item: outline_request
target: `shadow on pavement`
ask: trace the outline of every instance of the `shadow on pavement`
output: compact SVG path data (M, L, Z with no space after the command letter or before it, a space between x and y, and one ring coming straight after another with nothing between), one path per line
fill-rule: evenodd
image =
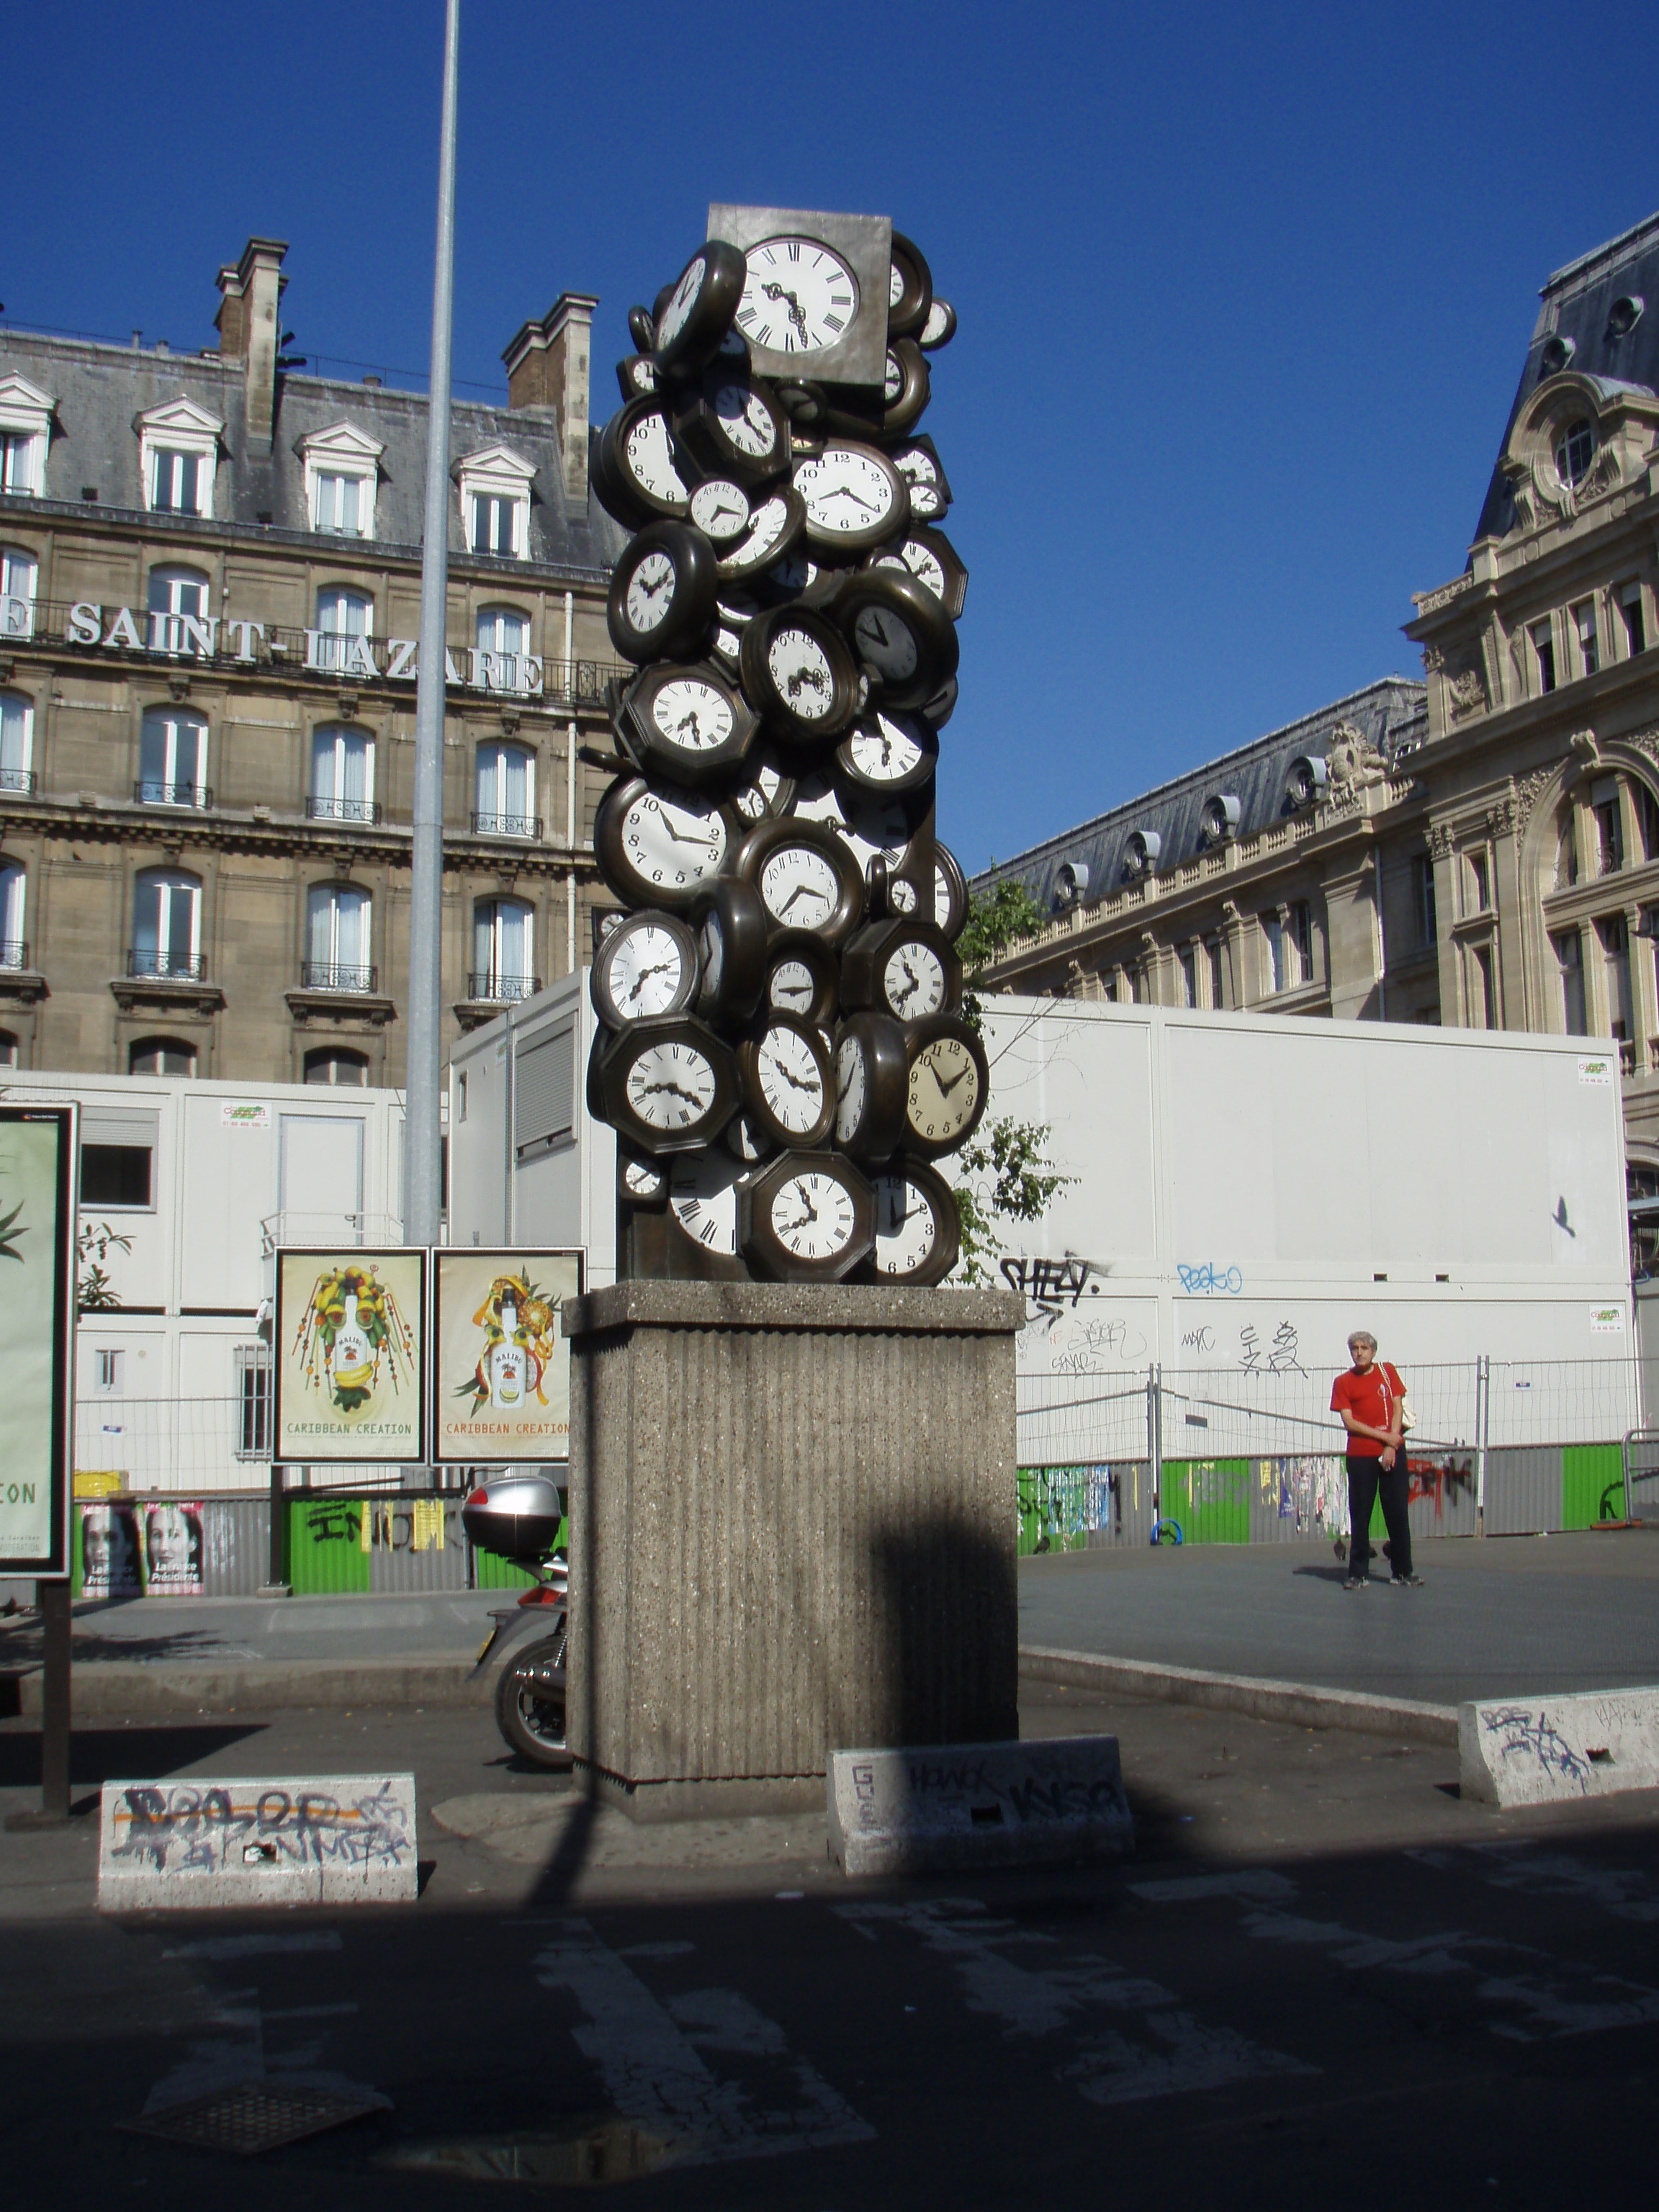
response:
M76 1729L71 1737L71 1784L86 1785L134 1776L160 1779L263 1732L264 1723L228 1724L172 1728ZM41 1738L38 1731L0 1732L0 1789L40 1787Z

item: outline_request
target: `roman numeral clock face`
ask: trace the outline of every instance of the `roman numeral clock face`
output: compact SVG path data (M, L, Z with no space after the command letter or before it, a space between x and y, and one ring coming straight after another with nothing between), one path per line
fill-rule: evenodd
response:
M783 236L757 245L747 252L747 278L736 318L737 327L756 345L775 352L810 355L841 343L858 311L858 286L848 266L827 246L812 240Z

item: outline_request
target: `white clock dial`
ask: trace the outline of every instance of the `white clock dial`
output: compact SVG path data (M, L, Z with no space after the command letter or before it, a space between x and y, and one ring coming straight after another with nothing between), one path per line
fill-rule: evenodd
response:
M669 1180L670 1210L684 1231L709 1252L730 1257L737 1253L737 1185L744 1170L734 1160L722 1160L716 1152L676 1162Z
M903 389L904 377L903 367L895 354L890 350L886 353L884 379L884 395L886 404L890 407L900 397Z
M918 446L901 449L892 456L895 465L908 483L912 513L918 520L928 520L942 513L945 501L937 466L930 453Z
M836 1073L838 1098L836 1124L837 1139L843 1145L849 1143L856 1133L864 1110L866 1086L866 1074L864 1056L855 1039L849 1036L842 1039L837 1052Z
M802 461L795 470L793 482L806 504L809 521L826 536L867 536L895 512L896 496L892 480L873 455L832 444L822 454Z
M807 847L785 846L772 853L760 869L759 887L764 904L775 921L791 928L817 929L828 922L836 911L841 889L836 871L827 856Z
M913 1062L910 1072L907 1109L908 1123L917 1136L932 1143L946 1142L969 1127L979 1102L979 1074L977 1062L958 1038L945 1036L926 1046Z
M915 673L921 658L917 641L908 625L889 609L872 605L862 609L854 623L854 635L861 657L884 678L901 683Z
M890 286L889 304L890 309L896 307L901 302L904 289L904 278L896 264L890 263Z
M704 988L710 998L718 993L723 973L724 945L723 932L717 914L711 913L705 918L701 933L701 945Z
M856 1213L852 1194L836 1177L820 1170L804 1170L787 1178L773 1195L770 1209L770 1229L786 1251L797 1260L820 1261L833 1259L848 1249L856 1231Z
M716 806L686 794L672 799L653 792L644 792L629 805L622 826L622 842L628 861L647 883L681 888L716 876L726 847L726 825Z
M694 258L683 275L657 325L656 340L659 349L669 346L680 332L700 293L706 272L706 261L700 254Z
M821 1121L824 1105L823 1082L817 1061L805 1039L794 1030L779 1027L767 1031L756 1054L755 1071L762 1096L778 1125L791 1135L803 1136Z
M883 994L891 1012L900 1020L913 1021L942 1009L947 991L945 968L933 947L917 939L902 942L890 953L883 969Z
M797 716L810 720L828 717L835 705L836 690L832 665L822 644L806 631L791 625L780 629L767 648L767 665L777 692Z
M780 771L763 763L756 771L750 783L735 795L734 805L744 819L753 822L762 819L770 810L782 781Z
M689 1043L668 1041L647 1045L628 1069L625 1089L629 1106L640 1120L653 1128L666 1132L690 1128L706 1119L713 1108L716 1092L716 1073L705 1054Z
M876 1218L875 1267L878 1275L898 1276L910 1275L924 1264L938 1243L938 1224L932 1203L919 1186L901 1175L873 1177Z
M617 1012L627 1020L672 1012L684 980L684 957L681 942L673 933L656 924L644 923L629 931L611 958L607 976L611 997Z
M752 460L765 460L772 456L778 443L777 424L763 400L751 389L733 382L720 386L714 395L713 408L726 438L735 450Z
M664 1188L664 1178L661 1170L650 1163L635 1160L624 1163L623 1176L623 1186L631 1195L641 1200L655 1199Z
M646 553L634 570L628 585L625 601L628 617L636 631L645 634L659 626L669 611L674 594L675 569L667 553L654 548Z
M747 276L735 324L752 343L775 352L809 354L838 344L850 328L858 311L858 286L848 264L823 243L799 238L781 237L756 245L747 252Z
M805 962L792 957L780 961L771 972L768 986L769 1003L778 1011L790 1012L805 1018L811 1007L817 991L812 972Z
M838 833L854 857L861 873L867 876L869 862L879 854L892 872L901 865L910 840L909 822L902 799L872 793L843 806L844 823Z
M897 781L911 775L923 757L923 747L905 723L878 712L871 724L862 725L853 732L848 746L854 766L871 781Z
M948 931L951 916L952 897L950 882L943 866L936 861L934 873L935 924L939 929Z
M747 495L736 483L726 479L714 478L699 484L690 495L690 518L716 545L729 546L743 535L748 526L750 510Z
M666 418L660 408L653 408L643 413L629 429L623 448L626 465L641 486L663 501L682 504L689 498L688 490L674 463Z
M750 1115L740 1113L726 1127L725 1139L728 1148L736 1158L746 1164L751 1164L763 1159L775 1148L772 1139Z
M895 913L902 915L912 914L916 910L917 896L914 884L902 878L896 878L889 883L889 902Z
M928 546L918 540L908 538L899 550L882 555L875 565L907 570L944 605L947 586L943 565Z
M739 542L727 550L726 561L739 564L745 572L764 561L767 552L779 541L788 522L788 504L781 495L775 495L750 511L746 535Z
M791 597L800 598L816 583L821 573L819 567L803 551L798 550L772 565L767 574L778 589Z
M652 714L657 728L668 741L692 754L716 749L732 736L735 720L730 702L713 685L695 678L674 678L663 683L653 699Z

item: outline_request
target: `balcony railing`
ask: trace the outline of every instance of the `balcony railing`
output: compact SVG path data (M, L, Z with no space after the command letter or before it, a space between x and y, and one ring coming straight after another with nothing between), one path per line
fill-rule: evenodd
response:
M325 963L307 962L302 964L301 977L302 988L310 990L361 995L374 994L377 987L377 969L373 966L344 965Z
M28 969L28 945L25 939L0 939L0 972L20 972Z
M171 783L151 780L141 780L133 786L134 801L139 805L167 806L202 811L213 807L213 794L211 787L191 782Z
M207 965L205 955L190 955L167 949L135 948L127 952L127 973L129 976L200 981L206 979Z
M474 813L471 817L471 830L476 835L539 841L542 836L542 828L538 817L502 813Z
M0 768L0 792L33 797L38 791L39 779L37 773L31 770Z
M381 802L342 798L308 796L305 804L307 819L378 824L384 819Z
M469 975L467 997L473 1003L504 1005L523 1001L536 994L544 987L539 978L475 971Z

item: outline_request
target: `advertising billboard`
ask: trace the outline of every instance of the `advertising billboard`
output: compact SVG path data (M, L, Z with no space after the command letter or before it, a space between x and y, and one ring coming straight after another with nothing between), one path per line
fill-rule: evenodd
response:
M277 1252L275 1322L274 1459L280 1463L416 1464L425 1461L426 1251L416 1248L362 1249L283 1248Z
M78 1111L73 1105L35 1108L0 1104L0 1383L3 1388L6 1449L0 1463L0 1576L58 1579L70 1572L69 1508L71 1476Z
M470 1465L565 1461L569 1449L569 1350L561 1326L561 1302L583 1292L583 1255L580 1250L441 1248L434 1252L432 1397L434 1461Z

